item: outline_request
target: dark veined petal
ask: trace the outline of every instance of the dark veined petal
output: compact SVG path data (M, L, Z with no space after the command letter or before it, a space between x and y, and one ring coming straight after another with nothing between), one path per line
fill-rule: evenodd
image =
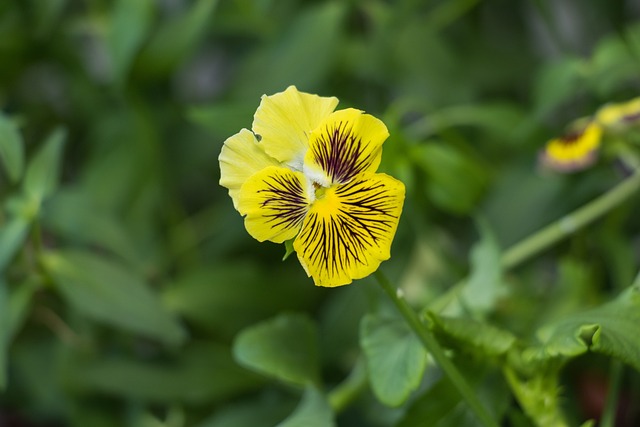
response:
M344 109L332 113L312 132L309 138L309 148L304 161L304 171L313 181L325 187L335 184L341 184L347 182L357 175L366 172L375 172L380 162L383 143L390 134L383 122L372 116L355 109Z
M390 249L397 227L403 204L405 192L404 185L399 181L385 174L364 173L355 177L348 183L320 190L305 219L301 230L294 242L294 248L302 265L318 286L334 287L351 283L353 279L363 278L376 270L381 262L390 257Z
M301 172L296 172L287 168L270 166L252 175L241 188L239 196L238 211L245 216L245 226L250 235L261 242L267 240L277 243L281 243L296 236L301 227L310 204L313 187Z

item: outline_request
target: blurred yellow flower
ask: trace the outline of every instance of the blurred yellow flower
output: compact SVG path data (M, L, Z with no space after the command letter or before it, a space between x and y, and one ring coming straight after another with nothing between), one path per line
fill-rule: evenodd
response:
M598 150L600 146L603 131L601 126L597 123L592 121L575 131L558 138L553 139L548 142L541 154L541 160L543 164L552 169L562 172L571 172L581 170L593 164L597 158Z
M226 140L219 157L221 172L220 184L228 189L235 207L245 218L245 229L257 240L281 243L294 238L293 247L302 266L317 286L333 287L351 283L353 279L363 278L374 272L382 261L390 258L390 247L396 231L403 204L405 191L403 183L383 173L376 173L381 157L382 145L390 133L379 119L355 109L334 110L338 103L337 98L318 96L298 91L293 85L283 92L270 96L263 96L255 115L251 131L244 129Z
M610 129L623 129L635 124L640 124L640 97L638 97L626 102L620 103L610 103L601 107L596 114L596 120L602 127Z

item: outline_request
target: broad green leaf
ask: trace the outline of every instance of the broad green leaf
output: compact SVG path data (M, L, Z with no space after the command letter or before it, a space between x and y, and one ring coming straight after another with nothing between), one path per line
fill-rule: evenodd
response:
M460 396L458 390L445 376L424 393L412 402L396 426L401 427L447 427L452 426L479 427L483 425ZM503 379L496 374L488 374L486 368L472 364L464 364L464 358L458 358L455 365L462 369L462 373L469 384L475 391L480 401L489 411L498 422L504 414L509 404L509 391Z
M14 336L21 327L25 320L29 310L32 296L37 288L33 283L26 282L10 291L9 287L5 281L0 276L0 390L3 390L7 384L7 379L6 375L8 360L8 349Z
M119 83L126 79L132 61L143 41L150 26L155 4L154 0L117 0L113 5L110 25L107 37L107 44L110 52L116 79Z
M445 211L457 214L466 214L475 207L484 191L487 183L487 170L471 157L448 144L442 143L429 143L415 146L412 153L412 157L428 178L425 187L426 193L433 203Z
M640 52L633 50L633 46L628 43L633 40L635 32L635 38L640 31L640 25L635 25L634 27L630 27L624 39L618 34L614 34L601 40L596 47L590 63L590 82L600 94L609 97L615 94L616 89L626 83L634 80L640 72L640 65L638 62L637 56Z
M15 123L4 115L0 113L0 161L3 165L11 182L17 182L22 176L24 165L24 144L20 133Z
M559 356L572 357L591 351L608 355L619 359L640 371L640 342L638 338L638 325L640 325L640 290L635 287L631 287L614 300L599 307L571 315L540 329L538 335L542 345L527 350L524 356L542 360Z
M230 404L216 410L213 415L202 422L196 425L196 427L237 427L258 426L262 425L269 426L274 426L294 410L296 404L287 400L264 399L259 397L250 401Z
M57 188L62 159L62 151L67 132L62 129L58 128L49 135L43 145L30 162L27 168L24 183L24 189L26 194L31 198L39 203L44 199L52 195Z
M162 26L140 53L140 63L147 75L161 76L170 72L188 56L192 53L211 21L211 17L218 3L218 0L196 0L187 12Z
M369 314L362 318L360 330L360 343L366 357L369 379L373 390L378 399L383 403L390 406L397 406L406 401L412 391L416 389L422 380L427 360L427 355L421 343L403 319L386 315L373 315Z
M454 347L475 355L494 356L500 356L506 354L513 346L516 342L516 337L509 332L495 327L486 323L467 318L459 318L440 316L433 313L427 313L432 323L432 328L438 336L444 338L443 343L445 346L449 340Z
M66 369L65 374L72 387L79 390L107 393L111 395L152 402L179 402L195 404L210 403L214 401L225 400L233 396L254 389L262 383L261 379L236 365L232 358L228 347L213 343L195 342L184 348L175 360L151 361L144 359L126 358L122 356L101 356L95 359L83 360L71 360Z
M18 216L11 219L0 228L0 274L4 271L15 255L20 249L25 241L30 225L28 221L24 218Z
M464 307L475 313L486 314L490 312L495 306L499 298L503 297L507 289L503 282L502 277L501 250L495 237L485 221L478 221L481 238L479 242L474 245L471 251L471 269L470 276L461 293L462 303Z
M149 336L170 344L180 344L185 338L185 332L180 324L161 303L159 299L143 279L115 261L89 252L68 250L45 253L40 259L47 272L52 278L63 297L78 311L94 319L137 333Z
M330 427L335 426L332 410L324 396L314 387L310 385L307 386L301 402L294 412L285 420L275 427Z
M295 385L304 386L310 383L314 384L318 382L319 376L319 370L316 326L306 315L300 314L286 313L244 329L236 337L233 347L233 353L236 360L242 365L263 374Z

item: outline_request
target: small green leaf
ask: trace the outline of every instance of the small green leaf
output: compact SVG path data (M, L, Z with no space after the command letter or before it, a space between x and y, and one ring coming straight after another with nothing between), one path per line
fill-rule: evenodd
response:
M284 242L285 246L285 253L282 260L286 260L289 256L295 252L293 245L293 243L295 239L291 239Z
M516 337L509 332L490 325L486 323L467 318L459 318L440 316L433 313L427 313L432 323L432 328L439 337L443 337L451 341L458 348L476 355L481 354L488 356L498 356L506 354L513 346L516 342Z
M361 346L366 357L369 379L375 394L382 403L392 406L397 406L406 401L412 391L416 389L420 383L426 366L427 355L421 343L406 323L400 318L387 315L373 315L369 314L362 318L360 330L360 338Z
M333 414L331 409L325 397L313 386L307 386L303 398L299 405L291 415L285 420L275 427L330 427L335 426Z
M54 281L62 296L78 311L90 317L130 331L150 336L170 344L180 344L185 338L185 331L176 319L172 317L143 279L113 260L86 252L69 250L45 253L41 258L41 262Z
M476 243L471 251L471 271L470 276L461 293L464 307L478 314L485 314L491 311L494 307L498 299L504 295L507 288L503 285L502 276L501 251L496 239L485 221L478 221L481 237L480 242Z
M66 137L66 131L59 128L51 133L35 156L30 162L27 169L24 182L24 189L26 194L39 203L44 199L52 195L57 188L61 166L63 145Z
M24 165L24 145L21 134L14 122L0 113L0 161L3 165L11 182L17 182L22 176Z
M0 271L2 273L22 246L27 236L30 225L26 219L18 216L11 219L0 228Z
M142 43L150 26L155 2L152 0L117 0L113 6L111 20L107 41L113 63L114 71L117 81L123 81L126 77L134 57Z
M286 382L301 386L311 383L317 383L319 376L319 368L317 350L317 335L316 326L306 315L289 313L280 315L247 328L240 332L234 341L233 352L235 359L242 365L261 373Z

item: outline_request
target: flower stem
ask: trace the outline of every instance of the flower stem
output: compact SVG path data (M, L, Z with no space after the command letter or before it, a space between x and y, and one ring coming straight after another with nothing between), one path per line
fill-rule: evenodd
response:
M528 259L594 221L626 200L634 193L640 190L640 171L636 169L633 174L602 195L573 212L559 219L505 251L502 258L502 264L505 269L512 268Z
M336 413L342 412L353 400L359 396L362 391L367 387L367 379L366 370L362 359L359 359L352 370L349 376L328 393L328 400L331 407L334 411Z
M623 370L623 364L618 360L613 359L611 363L610 386L604 410L600 423L600 427L614 427L618 403L618 399Z
M397 290L379 269L375 274L377 281L402 315L408 324L421 341L424 347L431 355L483 425L487 427L498 427L497 423L477 398L476 394L455 366L445 354L444 351L436 339L420 320L417 314L409 305L404 298L398 295Z

